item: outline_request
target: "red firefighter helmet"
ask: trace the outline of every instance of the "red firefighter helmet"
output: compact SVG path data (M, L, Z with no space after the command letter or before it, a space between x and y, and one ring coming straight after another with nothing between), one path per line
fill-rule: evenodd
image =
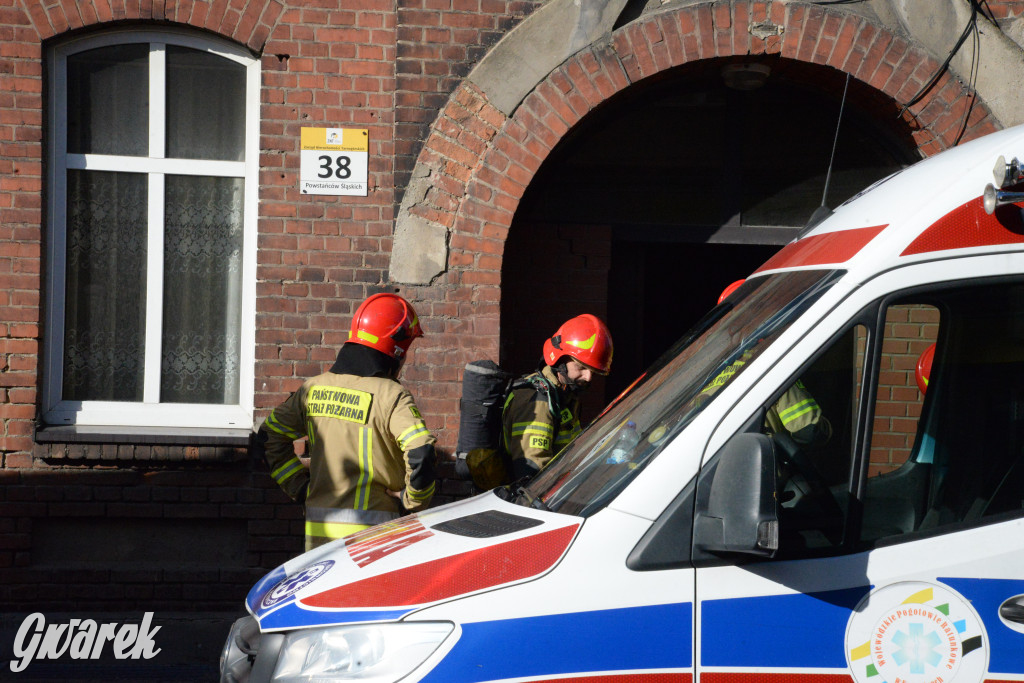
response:
M387 293L379 293L369 297L360 305L352 319L348 342L368 346L396 359L403 359L413 340L423 335L416 312L408 302L398 295Z
M935 344L931 343L920 355L915 367L915 377L918 387L922 394L926 393L930 377L935 349Z
M569 356L602 374L607 374L610 370L613 353L613 343L609 330L599 318L590 314L582 314L567 321L560 326L554 335L544 342L543 353L545 363L550 366L557 364L562 357Z

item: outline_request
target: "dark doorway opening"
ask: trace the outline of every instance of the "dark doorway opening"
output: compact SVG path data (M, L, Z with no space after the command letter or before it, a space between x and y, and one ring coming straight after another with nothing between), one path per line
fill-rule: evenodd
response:
M614 371L605 384L609 397L617 396L715 304L726 285L749 274L775 253L779 247L770 245L694 244L678 243L674 244L613 240L613 258L609 278L607 309L608 323L615 340Z
M798 234L822 202L833 208L872 183L919 159L917 146L893 102L857 79L850 79L837 142L836 127L847 77L834 68L782 59L764 56L748 76L766 75L755 89L729 87L725 74L735 74L736 60L706 60L660 74L629 88L591 112L560 141L531 182L519 205L506 242L502 273L501 362L517 369L536 364L544 337L553 333L561 321L585 311L607 320L616 343L612 376L589 391L584 410L594 415L715 304L724 286L748 275Z

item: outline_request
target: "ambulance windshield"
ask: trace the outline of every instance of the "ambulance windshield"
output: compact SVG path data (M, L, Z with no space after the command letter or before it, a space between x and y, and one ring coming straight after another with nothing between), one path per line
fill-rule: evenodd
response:
M598 417L577 439L570 444L531 482L517 492L516 503L586 517L604 507L635 476L753 360L767 348L842 275L841 271L794 271L751 278L701 320Z

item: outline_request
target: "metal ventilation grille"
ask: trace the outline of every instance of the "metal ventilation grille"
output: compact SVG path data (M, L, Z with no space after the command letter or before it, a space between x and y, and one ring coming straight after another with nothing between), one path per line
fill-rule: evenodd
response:
M490 538L520 531L543 524L541 520L514 515L499 511L486 511L441 523L430 528L456 535L478 538Z

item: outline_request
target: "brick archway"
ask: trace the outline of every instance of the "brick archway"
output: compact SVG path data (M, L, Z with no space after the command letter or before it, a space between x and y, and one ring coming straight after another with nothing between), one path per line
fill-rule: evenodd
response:
M490 258L502 252L492 241L502 241L527 185L558 141L591 110L620 91L660 72L698 60L751 55L772 55L832 67L861 81L902 107L941 66L928 53L864 18L816 6L753 2L703 4L656 14L616 31L607 44L589 46L552 71L508 118L488 102L485 94L468 80L459 87L435 122L421 152L413 177L427 180L406 204L408 215L450 231L448 273L477 273L471 280L499 265ZM946 72L922 100L909 107L902 117L923 156L930 156L953 145L973 93ZM1000 128L981 101L971 111L964 141ZM478 286L487 282L446 278L446 283Z
M448 396L458 396L456 380L465 361L487 355L498 358L502 258L504 244L519 202L543 162L566 133L597 106L623 90L661 72L695 61L750 55L767 55L836 68L901 106L911 99L941 66L929 54L886 29L858 16L816 6L755 1L700 4L653 14L615 31L606 43L590 45L553 70L508 117L489 103L484 92L467 80L452 95L425 142L397 222L391 274L397 282L418 282L402 278L402 254L415 248L419 258L432 247L424 236L432 231L442 247L433 253L437 268L418 284L432 284L415 290L441 315L433 324L444 331L434 343L426 338L423 351L446 368L431 374L431 379L449 379ZM973 93L946 72L921 101L908 108L902 119L924 157L953 146ZM982 102L976 102L970 114L963 140L977 137L1001 127ZM446 414L457 415L457 402L452 398Z

